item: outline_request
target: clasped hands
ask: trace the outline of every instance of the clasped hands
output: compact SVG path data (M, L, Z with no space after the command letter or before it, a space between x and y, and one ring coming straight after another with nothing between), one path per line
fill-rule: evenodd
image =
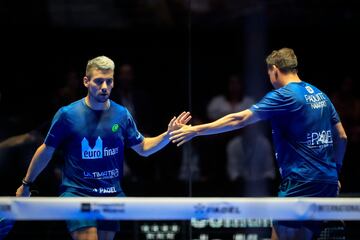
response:
M173 117L170 122L168 126L168 132L170 136L169 139L171 141L178 146L180 146L185 143L189 141L196 136L196 132L194 131L194 127L190 125L186 125L191 119L192 117L189 112L183 112L177 117Z

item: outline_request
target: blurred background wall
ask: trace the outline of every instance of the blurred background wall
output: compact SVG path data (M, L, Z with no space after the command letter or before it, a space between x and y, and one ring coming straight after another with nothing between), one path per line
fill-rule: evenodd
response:
M357 179L359 175L360 98L358 84L360 10L356 1L344 0L316 1L282 0L256 0L248 1L226 0L100 0L43 0L39 1L1 0L0 5L1 67L0 84L0 156L1 182L7 181L2 190L1 195L13 195L23 176L33 152L42 141L54 114L58 108L86 95L82 82L87 60L100 55L107 55L116 62L115 87L112 99L132 109L139 128L145 135L154 135L164 131L170 118L184 110L192 110L193 124L209 121L227 113L219 111L226 109L230 111L240 110L257 101L272 88L268 80L264 58L274 49L289 47L294 49L299 61L299 74L301 79L322 88L331 99L339 112L349 137L349 144L341 177L343 195L358 196L360 191ZM278 174L271 147L271 131L267 123L260 123L253 129L199 139L182 148L170 146L147 159L143 159L127 151L123 183L127 196L276 196L278 180ZM61 152L37 181L40 190L39 195L56 197L61 165ZM238 149L260 149L265 155L255 157L245 150ZM228 108L225 102L230 99L239 108ZM247 138L254 135L260 135L262 139ZM257 168L263 164L264 159L266 168Z

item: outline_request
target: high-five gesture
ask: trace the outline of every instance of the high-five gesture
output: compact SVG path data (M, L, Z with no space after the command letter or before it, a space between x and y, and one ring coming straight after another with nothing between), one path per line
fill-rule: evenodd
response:
M176 130L181 128L181 127L185 125L191 120L192 116L191 117L190 112L186 112L184 111L177 117L173 117L169 123L168 126L168 133L169 133Z
M170 134L170 140L178 146L180 146L185 143L189 141L197 135L197 134L194 127L190 125L182 125L180 129L173 131Z

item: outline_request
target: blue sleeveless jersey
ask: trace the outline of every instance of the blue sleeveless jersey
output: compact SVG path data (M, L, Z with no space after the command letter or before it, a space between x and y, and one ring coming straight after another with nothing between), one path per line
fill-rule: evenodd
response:
M271 91L261 100L250 108L253 113L262 120L270 120L272 125L275 150L277 161L282 179L287 178L302 181L309 182L313 181L331 183L336 183L338 180L334 156L333 139L335 138L334 125L340 121L337 113L333 105L327 96L317 88L305 82L291 83L281 88Z
M122 176L124 147L130 147L138 144L142 142L144 138L139 132L132 117L126 108L112 101L108 110L94 110L88 107L85 103L85 99L82 99L67 106L60 108L54 117L52 124L45 140L45 144L54 148L61 147L64 153L65 157L61 190L63 192L73 190L96 196L101 195L112 195L123 192L120 185L120 180Z

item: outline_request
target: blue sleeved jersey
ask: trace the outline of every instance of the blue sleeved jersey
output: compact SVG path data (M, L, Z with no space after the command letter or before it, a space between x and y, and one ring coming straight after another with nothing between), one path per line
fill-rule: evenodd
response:
M333 139L334 137L334 125L340 121L337 113L333 105L327 96L317 88L305 82L296 83L292 82L281 88L271 91L261 100L249 109L261 120L270 120L273 131L273 138L276 156L277 161L282 178L288 178L300 181L314 181L332 183L336 183L338 179L334 157Z
M63 150L65 157L61 191L64 192L70 189L74 189L94 196L108 194L115 194L122 192L120 181L122 176L124 147L129 147L141 143L144 138L137 129L136 125L131 115L126 108L112 101L108 110L94 110L88 107L85 103L84 98L60 109L54 117L52 124L45 140L46 145L56 148L60 146Z

